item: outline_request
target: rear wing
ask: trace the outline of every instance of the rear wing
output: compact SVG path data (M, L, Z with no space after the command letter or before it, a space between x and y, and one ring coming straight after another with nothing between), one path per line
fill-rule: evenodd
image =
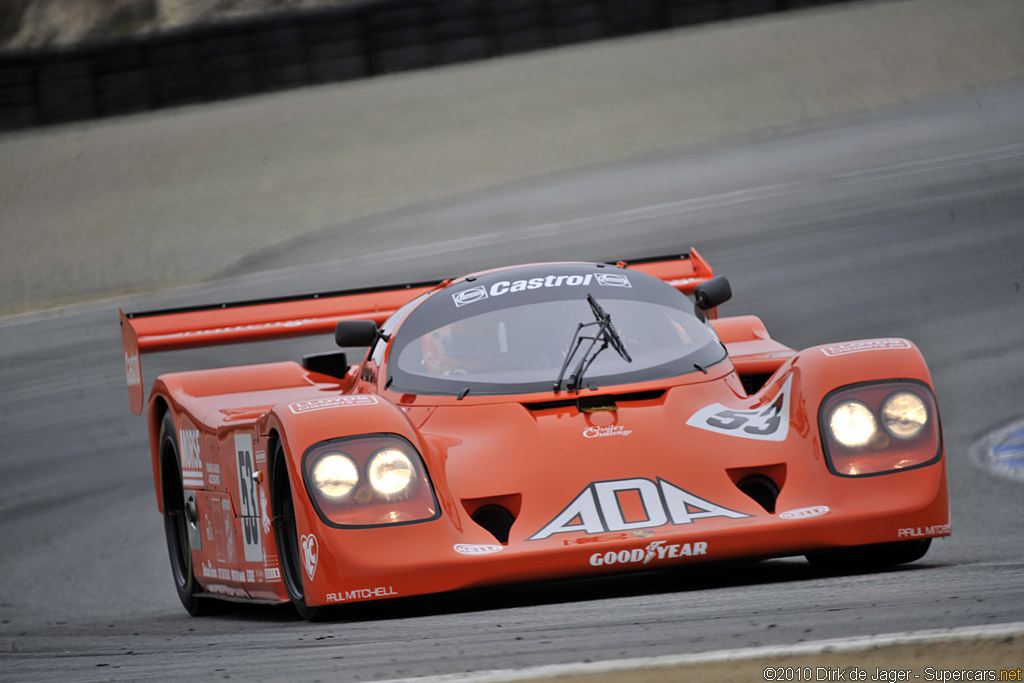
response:
M119 312L131 411L138 415L142 413L145 400L141 363L142 353L332 333L338 321L370 319L380 325L399 308L421 294L447 286L451 281L445 280L374 288L358 289L258 300L130 313ZM627 263L621 261L616 264L646 273L659 278L689 295L697 285L713 276L712 267L692 248L689 254L647 258Z

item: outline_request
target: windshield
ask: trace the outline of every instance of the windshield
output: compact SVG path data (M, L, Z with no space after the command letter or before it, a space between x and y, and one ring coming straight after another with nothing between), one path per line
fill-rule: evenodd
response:
M595 387L651 380L698 371L722 360L726 353L710 326L695 315L692 301L667 284L639 272L581 264L559 264L500 271L441 290L411 311L394 336L387 369L391 389L411 393L442 394L501 394L551 391L574 345L574 337L580 323L593 323L595 315L586 295L591 295L611 318L633 362L612 351L596 355L586 371L585 387Z

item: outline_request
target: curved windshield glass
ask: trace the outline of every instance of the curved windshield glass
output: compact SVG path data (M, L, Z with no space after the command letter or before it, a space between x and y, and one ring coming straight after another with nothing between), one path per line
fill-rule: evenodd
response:
M609 315L632 362L628 362L611 348L595 355L582 383L591 388L656 379L698 371L722 360L726 353L708 324L695 316L692 301L670 286L642 273L609 268L603 273L591 265L563 265L500 271L439 291L410 312L393 337L387 369L392 389L409 393L446 394L500 394L551 391L573 346L578 325L595 323L595 314L586 297L589 293ZM585 341L570 364L570 372L590 346ZM592 337L599 328L588 325L579 334Z

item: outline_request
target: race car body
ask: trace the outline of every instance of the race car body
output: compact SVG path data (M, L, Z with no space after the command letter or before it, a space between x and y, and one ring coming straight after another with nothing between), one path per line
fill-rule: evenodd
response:
M731 296L728 285L693 251L680 257L650 259L632 264L544 263L497 269L451 281L121 316L131 407L148 415L154 476L178 595L193 615L215 608L218 598L293 603L306 618L319 619L339 604L508 583L802 554L823 570L899 564L923 556L932 537L949 535L948 495L939 413L926 363L911 341L894 338L831 343L797 352L772 339L756 316L718 317L716 307ZM284 336L331 332L341 348L367 348L361 362L351 364L343 351L291 361L162 375L144 402L140 352Z

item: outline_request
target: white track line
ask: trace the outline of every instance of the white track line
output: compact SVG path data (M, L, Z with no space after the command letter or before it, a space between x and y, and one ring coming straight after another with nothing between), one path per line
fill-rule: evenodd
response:
M893 633L868 636L813 641L791 645L769 646L710 651L699 653L613 660L598 662L548 665L516 669L495 670L386 680L377 683L492 683L496 681L524 680L567 675L600 674L683 665L743 660L765 657L772 657L858 651L874 647L916 644L974 638L993 638L1024 634L1024 621L1003 624Z

